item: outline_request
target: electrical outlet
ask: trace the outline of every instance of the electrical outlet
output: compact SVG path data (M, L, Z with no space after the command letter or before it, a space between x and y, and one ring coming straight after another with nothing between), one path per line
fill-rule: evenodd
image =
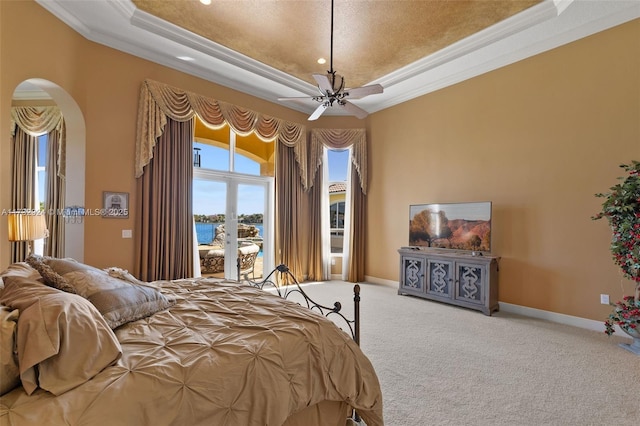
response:
M607 294L601 294L600 296L600 300L601 304L609 304L609 295Z

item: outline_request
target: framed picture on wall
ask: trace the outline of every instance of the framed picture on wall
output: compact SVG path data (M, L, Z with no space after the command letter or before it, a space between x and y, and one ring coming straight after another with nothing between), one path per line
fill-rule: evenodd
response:
M129 193L123 192L115 192L103 191L103 206L102 217L107 218L128 218L129 214L128 208L129 202Z

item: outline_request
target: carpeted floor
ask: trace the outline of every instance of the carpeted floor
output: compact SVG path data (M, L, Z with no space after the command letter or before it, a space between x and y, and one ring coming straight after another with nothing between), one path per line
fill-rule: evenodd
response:
M412 425L507 425L512 426L567 425L640 425L640 357L619 347L617 343L631 341L620 337L609 337L601 333L501 312L489 317L479 312L407 296L399 296L394 287L372 284L361 284L361 346L376 368L383 392L385 424L389 426ZM342 300L345 313L352 314L352 284L336 281L307 285L304 290L319 302L331 305L334 300Z

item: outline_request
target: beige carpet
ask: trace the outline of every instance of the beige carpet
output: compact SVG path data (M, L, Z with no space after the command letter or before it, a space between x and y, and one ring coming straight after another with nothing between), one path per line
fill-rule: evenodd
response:
M412 425L508 425L512 426L565 425L640 425L640 357L619 347L617 343L631 341L620 337L609 337L601 333L501 312L488 317L479 312L397 294L395 287L372 284L362 284L361 314L362 318L361 346L376 368L383 392L385 424L389 426ZM305 291L322 303L332 305L334 300L348 301L343 303L345 312L351 313L351 284L333 281L328 283L306 285Z

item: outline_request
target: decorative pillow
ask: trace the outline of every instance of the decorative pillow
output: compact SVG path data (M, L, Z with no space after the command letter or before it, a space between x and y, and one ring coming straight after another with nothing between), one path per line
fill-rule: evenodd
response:
M20 313L17 309L13 310L5 306L0 306L0 396L20 385L20 376L16 352L15 330L17 321Z
M42 280L42 278L38 272L38 271L25 262L17 262L8 266L8 268L0 273L0 292L4 286L3 281L3 277L8 276L20 276L27 277L38 280Z
M47 264L43 262L43 258L35 255L30 255L25 261L36 270L43 279L46 284L54 288L71 293L76 293L75 289L65 280L58 274L51 269Z
M37 387L59 395L87 381L107 367L117 362L122 354L122 349L114 333L101 315L93 305L80 296L54 289L31 279L11 276L5 278L5 289L0 299L0 303L21 311L18 320L16 337L19 369L23 388L28 395L32 394Z
M11 276L18 276L25 277L33 279L42 279L38 271L25 262L17 262L8 266L5 270L0 273L0 277Z
M69 259L44 258L43 261L65 280L74 289L76 293L88 299L103 315L109 325L114 329L126 323L150 316L155 313L175 305L175 300L169 299L157 290L149 286L143 285L138 285L128 281L110 276L106 271Z

